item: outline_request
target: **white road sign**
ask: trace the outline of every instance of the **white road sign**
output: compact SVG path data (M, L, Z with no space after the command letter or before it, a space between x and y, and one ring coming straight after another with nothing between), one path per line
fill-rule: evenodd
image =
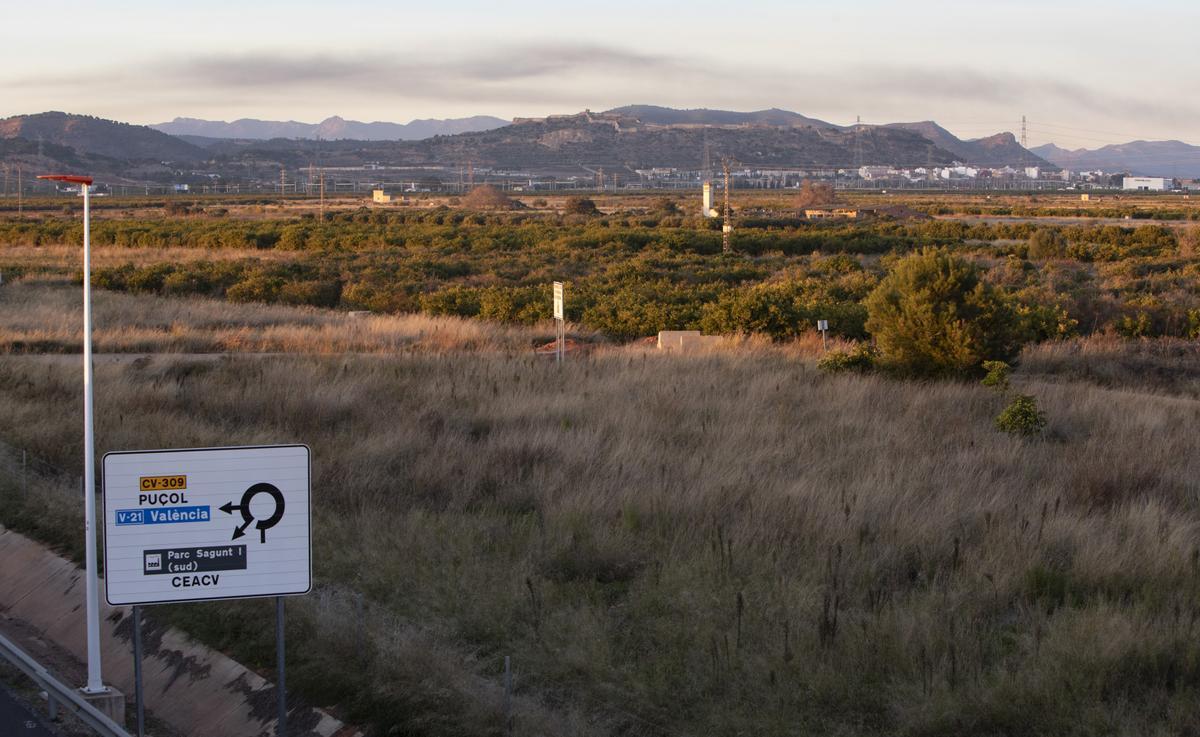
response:
M111 452L103 457L105 590L108 603L115 605L142 604L303 594L311 589L310 469L309 448L301 445Z
M553 282L553 317L556 319L564 319L564 286L562 282Z

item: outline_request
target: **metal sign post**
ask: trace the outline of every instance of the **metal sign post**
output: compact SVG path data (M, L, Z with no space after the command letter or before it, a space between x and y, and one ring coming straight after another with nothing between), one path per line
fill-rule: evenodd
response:
M82 690L87 695L106 694L109 690L102 681L99 624L98 577L96 554L96 487L95 483L92 342L92 323L90 271L90 187L94 180L89 176L58 174L38 175L39 179L80 185L83 201L83 325L84 451L85 560L85 587L87 656L87 681Z
M136 715L136 730L137 737L144 737L145 731L144 719L143 664L143 656L141 622L141 607L136 605L132 607L133 625L134 665Z
M817 327L822 336L822 347L823 351L827 351L827 340L826 338L829 327L828 321L823 319L817 321Z
M287 706L285 676L286 671L285 667L284 602L284 597L276 596L276 631L277 653L277 707L278 711L276 737L286 737L287 731L286 725L287 721Z
M140 724L142 709L140 611L141 605L274 596L276 605L278 715L277 734L286 735L286 703L284 637L284 596L307 594L311 588L310 453L305 445L283 445L106 453L104 457L105 593L109 604L135 606L135 686Z
M564 284L557 281L553 283L553 314L556 321L556 362L561 364L564 358L565 346L565 321L564 317L565 295Z

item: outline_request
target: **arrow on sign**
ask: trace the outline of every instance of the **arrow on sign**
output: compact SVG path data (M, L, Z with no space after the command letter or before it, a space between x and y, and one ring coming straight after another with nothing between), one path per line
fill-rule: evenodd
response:
M239 511L243 520L242 524L236 526L231 539L236 540L244 535L247 528L253 523L260 532L260 543L266 543L266 531L277 524L282 518L286 506L282 492L272 484L266 483L256 483L245 491L238 505L234 505L231 501L226 503L219 508L222 512L232 515L235 509ZM265 519L256 521L250 509L252 498L261 493L269 494L275 503L275 508L272 514Z
M254 521L252 516L243 515L244 519L243 523L235 528L231 539L235 540L245 535L245 529ZM233 511L242 509L241 505L235 505L230 501L220 507L221 511L232 515ZM265 542L265 529L263 532L263 542Z

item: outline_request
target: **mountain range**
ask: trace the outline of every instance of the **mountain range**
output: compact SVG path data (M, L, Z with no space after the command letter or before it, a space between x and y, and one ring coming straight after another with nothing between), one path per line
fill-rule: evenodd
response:
M166 160L199 161L205 158L203 150L176 137L142 126L113 121L91 116L54 111L33 115L15 116L0 120L0 139L22 139L33 142L54 144L71 148L77 152L135 161L147 160L162 161Z
M418 141L313 141L277 138L267 141L213 141L206 147L211 155L228 161L252 162L272 159L290 166L317 160L328 166L350 166L372 163L400 166L435 165L457 167L468 165L518 171L570 175L601 168L630 177L639 169L658 167L698 169L708 150L712 162L728 156L742 166L840 168L877 163L910 166L953 163L955 154L933 145L918 133L898 128L869 127L853 130L846 127L803 125L798 122L781 125L756 120L757 114L728 114L721 111L716 123L694 111L683 124L658 109L646 117L672 120L663 124L612 111L522 119L489 131L428 138Z
M332 116L319 123L306 123L294 121L270 121L244 118L229 122L177 117L173 121L148 126L154 129L173 136L255 140L265 140L277 138L334 140L339 139L370 140L418 140L438 135L452 135L465 132L484 131L507 125L508 121L490 116L477 116L453 119L418 119L404 124L378 121L368 123Z
M0 162L48 170L55 167L80 168L129 181L178 181L180 177L216 175L229 182L277 175L278 169L310 166L468 166L573 174L599 168L631 176L634 169L652 167L697 168L708 150L713 162L727 156L744 166L853 168L859 164L907 166L947 165L957 161L986 167L1059 166L1075 170L1100 169L1152 175L1200 177L1200 147L1176 141L1154 142L1140 141L1094 150L1069 151L1050 144L1027 151L1007 132L979 139L960 139L933 121L879 125L838 125L777 108L747 112L704 109L681 110L651 105L631 105L604 112L517 119L510 123L486 116L460 119L362 123L334 117L316 124L251 120L227 122L177 119L156 128L58 112L14 116L0 120Z
M1012 133L1005 132L979 139L961 140L932 120L913 123L898 123L887 126L905 129L920 134L936 146L951 152L962 161L983 166L1035 166L1045 163L1038 156L1023 148Z
M1175 140L1165 141L1149 141L1139 140L1123 144L1108 145L1094 150L1081 149L1069 150L1057 146L1052 143L1032 148L1033 152L1060 167L1074 171L1102 170L1107 171L1126 171L1136 175L1181 178L1200 178L1200 147Z

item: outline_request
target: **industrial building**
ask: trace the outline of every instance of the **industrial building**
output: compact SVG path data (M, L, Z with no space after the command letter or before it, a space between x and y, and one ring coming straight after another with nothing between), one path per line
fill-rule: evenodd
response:
M812 220L839 219L857 219L860 215L860 211L856 209L842 208L815 208L804 210L805 219Z
M716 218L719 214L713 205L713 198L712 183L708 181L704 181L702 189L702 213L705 218Z
M1140 191L1166 191L1170 189L1174 180L1160 177L1140 177L1126 176L1123 180L1122 188L1125 190Z
M861 166L858 171L859 177L865 180L874 180L887 179L890 177L896 176L899 172L892 168L887 166Z

